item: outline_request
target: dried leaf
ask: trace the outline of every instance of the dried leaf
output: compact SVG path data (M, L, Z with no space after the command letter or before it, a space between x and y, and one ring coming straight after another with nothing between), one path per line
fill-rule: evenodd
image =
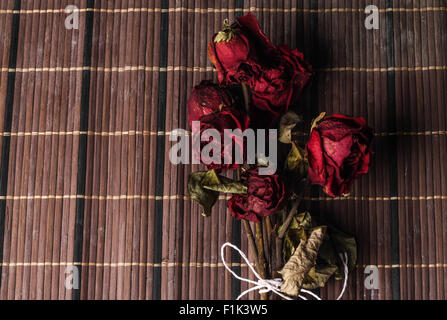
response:
M317 264L316 266L312 268L306 276L303 282L302 288L308 290L313 290L319 288L324 287L327 282L330 278L337 270L337 266L333 265L326 265L322 266Z
M205 189L214 191L218 192L236 194L245 194L248 192L248 188L242 182L235 181L223 176L217 175L215 171L211 170L212 171L207 172L202 181L202 184Z
M302 240L291 257L285 265L283 269L279 272L282 276L284 282L281 287L281 291L286 294L292 296L298 296L302 287L303 282L306 276L314 266L317 259L319 248L323 240L326 228L324 227L319 227L312 230L307 240Z
M349 235L335 227L331 225L328 225L328 232L330 235L330 239L334 247L335 252L342 253L346 252L348 257L348 267L349 271L354 270L357 262L357 246L356 241L354 237ZM344 275L344 271L343 266L340 260L337 255L338 267L336 274L336 279L338 280L343 279Z
M338 280L344 279L344 267L337 253L347 252L348 256L348 265L350 272L355 267L356 261L356 242L353 237L345 233L330 225L327 225L327 230L322 244L319 249L315 267L311 269L303 281L302 288L310 290L325 286L328 280L333 276ZM298 214L292 222L284 240L283 253L284 261L288 261L295 249L301 241L306 239L310 230L320 225L318 221L311 216L308 212Z
M285 174L289 179L299 183L303 178L307 177L308 171L308 162L306 156L305 150L297 146L292 141L292 146L290 151L286 159L284 168Z
M247 193L247 187L241 183L219 175L213 170L206 172L195 172L190 174L188 182L188 189L191 199L195 200L202 206L204 211L202 214L205 216L211 216L211 210L218 198L219 192L244 194Z
M207 216L211 216L211 210L218 198L219 193L215 191L205 189L202 182L203 178L206 176L207 172L195 172L190 174L188 181L188 191L190 195L191 199L197 202L202 206L203 210L202 215Z
M313 120L310 132L312 132L314 128L318 126L318 122L322 120L326 115L326 112L322 112L324 113L321 113L318 117Z
M235 34L235 33L229 24L228 20L226 18L223 23L223 27L222 31L218 32L218 33L214 39L214 42L217 43L224 41L228 42L232 40L234 38Z
M292 143L292 130L301 120L301 119L296 113L289 111L281 118L280 122L280 126L279 141L283 143L288 144Z
M308 236L306 230L310 229L309 223L311 222L309 213L305 212L300 214L295 218L292 221L287 232L284 240L283 253L284 261L288 261L301 241L307 240ZM282 225L277 232L279 233L283 227Z
M215 43L218 43L224 41L228 42L232 40L234 38L235 34L233 31L219 31L214 40Z
M305 150L297 146L292 142L290 151L285 161L284 169L282 175L287 183L289 190L295 192L293 193L299 194L304 191L304 187L307 185L305 181L308 176L308 165L307 158L305 154Z

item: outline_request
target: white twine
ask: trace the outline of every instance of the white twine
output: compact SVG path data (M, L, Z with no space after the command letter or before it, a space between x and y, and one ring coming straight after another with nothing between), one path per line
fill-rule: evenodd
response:
M344 266L344 282L342 290L339 296L338 296L337 300L340 300L342 297L345 291L347 284L348 277L349 273L348 262L348 256L346 252L342 253L344 254L339 253L339 255L341 259Z
M254 285L254 287L248 289L242 292L237 298L237 301L250 292L258 290L260 294L271 292L273 292L279 296L287 300L293 300L293 298L283 294L280 289L283 283L283 280L279 278L273 279L262 279L251 264L246 256L239 248L232 244L227 242L221 248L221 257L223 264L227 270L237 279ZM255 281L239 276L226 264L224 250L226 247L230 247L238 252L255 276L259 281ZM348 259L347 253L339 254L344 266L344 283L342 291L337 299L337 301L341 299L345 291L347 283L349 270L347 265ZM308 294L312 296L318 300L322 300L319 296L310 291L301 288L301 292ZM298 297L303 300L308 300L304 296L300 295Z

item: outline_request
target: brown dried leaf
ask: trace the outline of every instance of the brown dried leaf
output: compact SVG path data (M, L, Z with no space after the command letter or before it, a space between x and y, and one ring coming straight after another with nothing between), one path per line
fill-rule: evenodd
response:
M319 227L312 230L310 235L307 240L302 240L292 256L279 273L281 274L284 282L280 290L287 295L296 297L299 295L304 279L309 272L315 265L318 254L319 248L323 240L326 229L326 227Z
M288 144L292 143L292 130L301 120L300 116L299 116L295 113L291 111L289 111L281 118L280 123L280 135L279 140L281 143Z

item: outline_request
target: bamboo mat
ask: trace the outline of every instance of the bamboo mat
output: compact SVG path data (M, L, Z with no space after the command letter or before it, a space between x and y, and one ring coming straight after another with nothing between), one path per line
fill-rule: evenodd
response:
M357 237L359 249L358 266L349 279L345 299L445 299L447 294L447 117L446 113L447 81L447 0L375 0L223 1L187 0L181 1L5 0L0 2L0 150L0 225L1 299L232 299L248 287L226 273L219 258L220 246L229 240L247 252L248 246L240 224L227 214L225 197L220 199L211 218L204 219L186 193L187 176L198 166L172 166L169 161L169 132L177 128L187 128L186 103L190 89L204 79L217 79L206 54L206 45L223 21L252 11L274 43L285 43L302 51L318 72L311 86L306 90L299 106L308 120L323 111L365 117L376 132L374 162L370 173L355 184L349 197L332 201L315 189L306 203L307 207ZM370 4L380 7L380 30L366 30L364 8ZM62 11L68 4L79 7L79 30L66 30L63 24L68 15ZM367 290L364 285L366 265L378 266L380 283L378 290ZM335 299L341 289L341 283L332 280L320 293L323 299ZM235 254L226 253L235 271L248 278L248 269ZM81 285L71 289L64 284L71 274ZM258 298L252 292L247 298Z

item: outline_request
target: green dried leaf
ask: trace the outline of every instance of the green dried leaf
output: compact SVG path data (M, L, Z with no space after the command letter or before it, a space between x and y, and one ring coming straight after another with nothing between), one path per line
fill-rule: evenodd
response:
M311 217L308 212L304 212L297 215L291 222L288 230L284 239L283 253L284 261L288 261L297 247L301 241L307 240L308 236L308 231L313 228ZM282 225L277 232L279 233L283 227Z
M190 174L188 182L188 189L191 199L195 200L202 206L204 211L202 214L205 216L211 216L211 210L218 198L220 192L226 193L241 194L247 193L247 187L241 183L219 175L213 170L206 172L195 172Z
M319 288L324 287L327 282L330 278L337 270L337 266L333 265L317 265L318 266L313 267L306 276L302 284L302 288L308 290L313 290Z
M349 271L354 270L357 262L357 246L356 241L354 237L349 235L335 227L331 225L328 225L328 229L330 233L330 238L336 252L341 253L347 252L348 258L348 267ZM336 274L336 279L343 279L344 275L343 265L342 264L338 257L337 258L339 267Z
M211 170L211 171L207 172L202 182L204 188L208 190L225 193L238 194L245 194L248 192L248 188L242 183L228 178L223 176L217 175L215 171Z
M233 31L220 31L216 36L214 40L215 43L218 43L223 41L228 42L232 40L234 38L235 34Z
M218 33L214 39L214 42L217 43L224 41L228 42L232 40L234 38L235 34L234 30L232 28L229 24L228 19L225 19L223 23L223 26L222 31L218 32Z
M308 174L308 164L305 152L305 150L299 147L292 143L291 148L285 162L283 176L287 182L289 188L297 193L301 193L303 186L303 182L306 178Z
M293 254L294 251L301 241L301 240L305 240L306 236L300 229L298 224L296 220L294 218L291 223L284 239L283 252L284 261L288 261ZM279 233L283 227L282 225L277 232Z
M188 191L190 195L191 199L197 202L202 206L203 210L202 215L207 216L211 216L211 210L218 198L219 193L215 191L205 189L202 181L208 172L195 172L190 174L188 181Z
M288 144L292 143L292 130L301 120L301 119L296 113L289 111L281 118L280 122L279 137L279 141L283 143Z

